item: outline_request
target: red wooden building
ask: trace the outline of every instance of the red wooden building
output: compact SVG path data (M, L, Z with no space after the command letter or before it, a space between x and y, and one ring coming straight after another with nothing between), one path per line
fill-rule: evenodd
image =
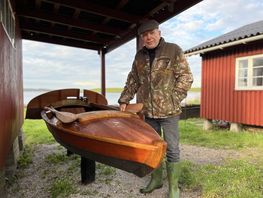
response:
M260 21L241 27L235 30L211 40L210 40L190 49L185 52L187 56L198 54L202 57L201 108L201 117L209 120L222 120L230 122L233 130L238 129L243 124L248 125L263 126L263 21Z
M1 0L0 3L0 106L1 104L0 111L0 197L4 196L1 190L4 184L4 179L7 174L16 168L16 160L19 153L18 151L22 149L21 129L23 122L23 88L22 65L22 44L21 35L18 23L15 19L15 17L11 8L11 4L6 1ZM3 167L6 167L4 172Z
M6 173L10 170L15 170L17 156L22 147L21 129L23 122L23 82L22 59L22 39L26 39L36 41L63 45L93 50L97 50L101 58L101 93L105 95L105 54L136 37L138 25L147 18L152 18L161 23L169 19L203 0L155 0L145 1L123 0L105 1L107 0L80 0L76 1L68 0L0 0L0 106L0 193L0 197L5 197L4 193L4 189ZM139 47L139 39L137 41Z

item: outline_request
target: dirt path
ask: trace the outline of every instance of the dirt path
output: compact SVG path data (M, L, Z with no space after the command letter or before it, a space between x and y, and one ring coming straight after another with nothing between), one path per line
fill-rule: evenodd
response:
M113 168L106 167L99 164L97 164L96 175L96 181L89 185L84 185L80 184L80 178L79 157L74 156L70 158L66 157L63 162L53 163L49 161L47 156L54 156L54 154L61 156L65 155L65 149L57 144L50 145L39 145L34 153L33 162L28 169L19 170L18 175L18 179L8 190L8 198L46 198L51 197L50 188L53 182L64 177L74 186L76 193L70 194L70 198L132 198L142 197L147 198L158 198L165 197L167 190L167 183L165 179L163 188L157 190L150 194L145 195L139 193L139 189L149 181L150 177L139 178L129 173ZM227 150L219 150L187 145L181 145L181 159L191 161L196 164L218 164L223 163L224 159L229 158L237 158L241 155L237 151ZM182 192L181 198L196 198L200 197L198 192Z

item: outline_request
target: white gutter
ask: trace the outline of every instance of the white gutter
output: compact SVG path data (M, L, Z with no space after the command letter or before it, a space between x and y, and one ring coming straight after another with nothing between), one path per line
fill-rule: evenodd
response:
M185 54L186 57L193 56L191 55L203 54L207 52L212 51L219 49L221 49L221 50L227 47L228 47L240 44L245 44L249 42L258 40L263 39L263 34L262 34L260 35L259 35L252 37L239 40L228 43L223 44L216 46L204 49L199 50L197 51L186 53Z

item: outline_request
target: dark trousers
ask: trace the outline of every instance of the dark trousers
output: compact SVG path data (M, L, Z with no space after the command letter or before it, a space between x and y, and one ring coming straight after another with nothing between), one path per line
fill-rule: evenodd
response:
M161 118L150 118L146 117L145 119L146 123L147 123L154 128L159 135L162 136L162 131L163 133L164 140L167 142L167 148L166 157L168 162L178 162L180 159L179 140L179 131L178 126L179 116L173 116L175 117Z

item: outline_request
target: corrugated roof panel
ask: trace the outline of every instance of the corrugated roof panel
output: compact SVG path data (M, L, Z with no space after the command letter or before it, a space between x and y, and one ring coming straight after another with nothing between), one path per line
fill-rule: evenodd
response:
M247 38L263 34L263 20L243 26L237 29L220 36L205 42L198 45L192 48L185 51L185 53L188 53L204 49L215 46L220 45L226 43L228 43L246 38Z

